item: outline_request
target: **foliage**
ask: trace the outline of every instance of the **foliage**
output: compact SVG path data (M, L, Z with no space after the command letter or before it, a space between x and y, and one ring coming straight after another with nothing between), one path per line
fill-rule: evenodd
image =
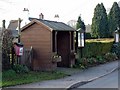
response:
M3 78L7 78L12 77L17 75L15 74L17 74L14 70L10 69L11 70L3 71L2 76Z
M120 27L120 9L117 3L118 2L114 2L110 11L108 15L109 29L110 35L113 36L113 32L118 28L116 27Z
M118 59L115 53L109 53L111 52L104 54L106 55L102 55L100 56L101 55L97 56L93 57L94 56L88 57L79 58L77 61L75 66L74 64L75 69L76 68L85 69L86 68L94 66L105 63L110 61L117 60Z
M10 67L10 60L9 55L11 52L12 43L12 39L13 39L11 31L6 29L3 29L2 42L2 68L5 69L9 69Z
M96 61L97 59L96 63L99 64L105 63L106 61L103 56L96 56Z
M96 64L97 61L95 57L88 57L87 60L89 65L87 66L92 66L92 65Z
M56 53L54 53L52 58L61 58L61 56Z
M81 16L79 16L77 22L76 30L77 29L79 29L80 28L84 30L86 29L84 22L81 20Z
M86 39L86 43L85 46L82 51L84 52L82 52L83 54L83 58L80 57L81 53L79 48L77 52L78 55L78 58L76 62L76 66L75 64L74 67L80 68L82 69L97 65L107 62L111 61L116 60L118 59L116 54L115 53L111 53L111 51L113 44L113 39L88 39L87 41ZM119 46L119 50L120 52L120 48Z
M120 43L114 43L111 51L116 54L119 59L120 57Z
M52 61L53 63L60 62L61 62L61 56L59 55L55 52L56 53L53 53L52 57Z
M107 39L107 42L106 39L88 39L90 40L86 40L85 45L85 47L83 49L83 56L85 57L89 57L94 56L92 57L104 55L105 54L111 51L112 46L113 44L113 40L109 39L111 40ZM78 49L78 51L79 51L79 50Z
M85 67L85 64L84 66L83 62L85 58L81 58L83 59L78 60L80 59L77 59L76 64L72 67L77 68L84 69L88 67Z
M17 64L13 66L13 71L14 69L16 73L28 73L29 71L28 67L24 65L21 65Z
M103 3L99 4L98 4L94 10L94 15L92 19L92 23L91 27L92 37L99 38L108 37L109 33L108 35L109 32L108 29L108 23L106 9L104 7Z
M29 73L19 74L14 74L9 76L8 74L6 78L5 72L6 73L8 73L8 71L5 71L3 74L3 78L2 82L3 80L2 85L3 87L17 85L21 84L25 84L34 82L38 82L46 80L56 79L61 78L67 76L67 74L63 74L65 73L59 71L47 72L39 72L35 71L37 72L33 71L35 72L31 71Z
M85 39L92 39L91 34L92 33L85 33Z
M114 53L106 53L104 56L104 58L108 61L110 61L118 59L117 55Z

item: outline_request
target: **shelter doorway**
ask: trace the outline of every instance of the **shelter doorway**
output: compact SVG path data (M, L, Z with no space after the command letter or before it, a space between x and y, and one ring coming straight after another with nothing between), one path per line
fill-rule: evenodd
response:
M64 31L60 31L58 32L57 33L57 52L60 56L61 54L62 60L62 61L57 63L57 66L60 67L69 67L69 63L70 49L70 36L69 32L64 32L66 31L62 32Z

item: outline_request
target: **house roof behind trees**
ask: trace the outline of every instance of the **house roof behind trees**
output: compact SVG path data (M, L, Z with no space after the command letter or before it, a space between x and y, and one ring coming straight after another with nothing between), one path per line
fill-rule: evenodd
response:
M87 25L86 26L86 33L90 33L91 31L91 25L89 24Z
M12 30L16 30L18 26L18 20L11 20L9 24L8 29Z
M18 20L11 20L9 24L7 29L10 30L11 30L12 36L15 38L19 37L18 36L18 29L17 31L18 25Z
M15 38L19 37L18 36L18 30L11 30L12 36Z

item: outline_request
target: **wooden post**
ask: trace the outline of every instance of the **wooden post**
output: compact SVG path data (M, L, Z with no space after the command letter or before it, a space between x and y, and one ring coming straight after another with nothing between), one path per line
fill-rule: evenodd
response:
M20 27L21 23L21 19L19 17L18 22L18 43L22 42L20 40L21 31ZM19 56L17 56L17 60L18 58L17 63L18 64L20 64L21 57Z
M75 51L77 54L78 44L78 31L76 31L76 38L75 47Z
M21 23L21 19L19 17L18 22L18 43L20 43L20 38L21 32L20 27Z
M71 43L71 32L69 30L70 37L69 35L70 43L70 54L72 49L71 46L72 46Z
M59 32L55 31L55 52L57 52L57 33Z

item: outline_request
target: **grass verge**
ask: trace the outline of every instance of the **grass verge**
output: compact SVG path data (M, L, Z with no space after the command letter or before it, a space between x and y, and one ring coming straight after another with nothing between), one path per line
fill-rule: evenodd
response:
M21 74L15 74L14 72L14 75L9 75L5 73L8 71L4 72L3 71L2 85L2 87L12 86L16 85L25 84L36 82L44 81L45 80L49 80L61 78L66 76L68 75L64 73L59 71L47 72L36 72L30 71L29 73Z

